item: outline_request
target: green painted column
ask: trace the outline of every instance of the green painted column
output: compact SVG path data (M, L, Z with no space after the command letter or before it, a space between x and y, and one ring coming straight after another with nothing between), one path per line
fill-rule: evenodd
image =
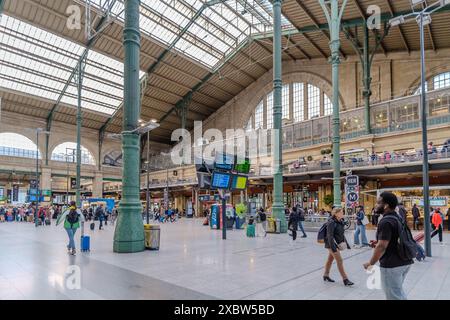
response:
M283 179L282 156L282 72L282 45L281 41L282 37L281 18L281 10L282 0L273 0L273 27L274 31L273 44L274 49L273 62L273 115L273 120L274 128L272 136L273 141L272 145L273 165L273 199L272 210L273 216L281 221L281 233L287 233L287 222L285 217L283 199Z
M333 131L332 141L333 145L333 189L334 199L333 203L335 207L341 207L341 190L340 167L340 120L339 113L340 109L339 102L339 83L340 45L340 36L341 18L347 2L347 0L344 0L340 11L339 6L339 0L332 0L328 1L331 7L330 11L324 0L319 0L321 6L324 12L328 22L330 31L330 41L332 72L332 77L333 95L332 99L333 107L333 115L332 119Z
M124 48L125 53L124 72L124 93L123 116L122 150L123 154L123 186L122 199L120 203L118 217L115 231L113 248L114 252L123 253L129 253L143 251L145 248L143 223L141 215L142 211L142 206L140 200L139 193L140 169L139 171L140 159L140 136L132 131L137 128L140 111L140 92L139 69L140 40L139 19L139 10L140 0L125 0L125 7Z
M364 114L365 128L366 134L371 134L370 113L370 98L372 94L371 89L371 67L369 47L369 30L366 24L363 26L364 32L364 36L363 59L363 77L364 77L363 81L364 87L363 94L365 107L364 110Z

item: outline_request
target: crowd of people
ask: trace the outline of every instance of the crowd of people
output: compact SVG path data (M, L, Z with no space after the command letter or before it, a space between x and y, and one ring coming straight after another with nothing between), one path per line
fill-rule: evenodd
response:
M36 209L36 205L32 203L28 205L12 206L0 206L0 222L10 221L25 222L35 222L35 216L38 220L38 225L49 225L50 223L51 219L56 219L57 215L61 213L62 207L55 205L40 206L37 210L37 216L35 215Z

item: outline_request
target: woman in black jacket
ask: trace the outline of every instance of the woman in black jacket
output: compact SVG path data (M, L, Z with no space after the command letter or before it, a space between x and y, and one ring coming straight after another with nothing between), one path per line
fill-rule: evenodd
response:
M354 284L348 278L346 274L344 269L343 260L340 253L340 250L350 249L344 234L345 230L343 220L343 212L341 208L334 208L332 212L332 217L328 220L327 225L325 241L325 248L328 249L328 257L327 261L325 265L325 269L323 279L326 282L336 282L329 277L331 267L334 260L336 260L337 265L345 286L350 286Z

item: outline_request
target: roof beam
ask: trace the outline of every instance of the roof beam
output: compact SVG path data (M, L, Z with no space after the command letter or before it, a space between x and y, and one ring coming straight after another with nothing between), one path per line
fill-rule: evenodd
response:
M363 19L366 20L366 15L364 11L361 6L361 5L358 0L353 0L354 3L357 8L358 11ZM383 44L382 40L379 44L379 46L382 50L385 56L387 55L387 51ZM377 31L374 29L371 30L375 37L377 37L378 36Z
M437 49L435 41L433 37L433 31L432 33L431 23L426 25L427 31L428 34L430 39L433 50L434 52ZM425 6L428 6L428 2L425 0L425 3L422 3L422 8L425 9Z
M407 41L405 36L401 25L398 26L398 27L402 41L409 55L410 51L410 47ZM393 17L396 15L390 0L385 0L391 14L391 17Z

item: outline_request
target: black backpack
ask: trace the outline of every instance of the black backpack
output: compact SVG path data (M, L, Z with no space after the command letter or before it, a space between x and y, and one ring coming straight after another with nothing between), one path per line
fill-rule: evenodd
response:
M317 238L317 242L321 244L325 243L327 235L327 227L329 223L329 219L328 221L324 223L321 227L318 232Z
M383 219L387 218L391 218L391 217L397 221L398 229L398 238L397 247L399 256L402 260L406 261L411 260L417 256L417 246L416 242L413 237L409 228L398 215L387 215Z
M67 216L67 220L71 225L72 226L78 222L79 221L79 217L77 212L76 209L71 209Z

